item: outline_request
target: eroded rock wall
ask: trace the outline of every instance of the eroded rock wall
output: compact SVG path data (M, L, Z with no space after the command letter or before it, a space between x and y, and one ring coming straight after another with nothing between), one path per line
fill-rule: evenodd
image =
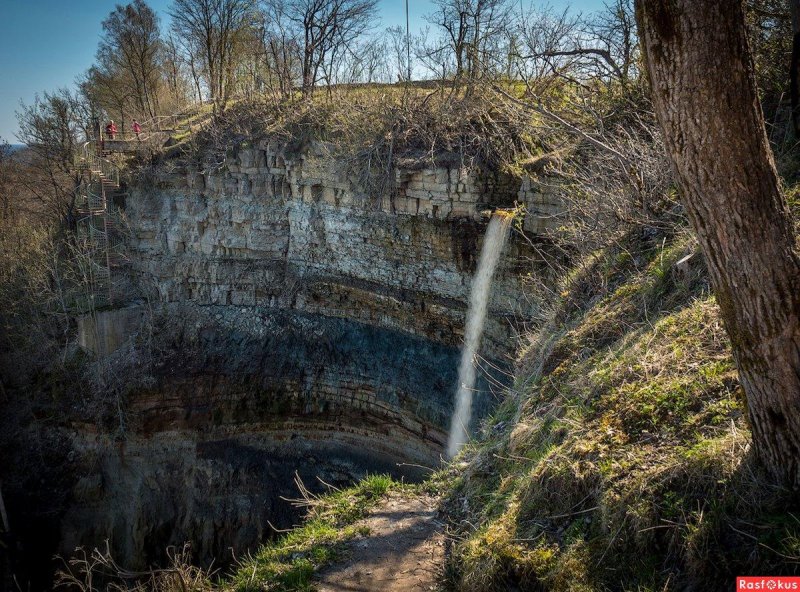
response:
M150 562L163 562L165 547L191 541L197 561L230 560L230 546L240 554L272 534L269 522L282 529L298 522L298 512L286 501L299 495L293 479L296 472L311 491L324 491L323 482L342 487L370 472L386 472L408 479L417 480L439 464L447 434L443 431L458 359L457 349L405 333L382 330L365 324L289 311L217 305L198 307L170 303L152 320L159 333L172 339L159 339L160 357L150 372L150 383L137 389L125 406L125 433L99 432L92 423L73 425L72 448L78 452L80 479L73 489L73 502L62 523L62 552L67 553L79 545L98 546L108 539L120 560L141 570Z
M118 377L145 374L120 400L120 425L114 434L77 421L70 434L80 469L73 502L62 523L62 553L77 545L94 546L108 538L123 563L139 567L162 559L165 546L192 540L197 558L204 562L251 550L271 532L267 523L288 527L298 516L283 498L296 496L295 471L311 488L322 489L320 480L340 486L372 470L415 479L440 463L450 419L469 291L487 221L481 213L486 207L511 206L520 195L520 185L507 177L478 173L459 166L396 170L391 195L370 195L320 144L290 156L284 148L268 143L230 153L224 166L204 173L184 168L132 186L124 212L132 233L126 254L133 282L149 300L143 323L128 345L111 355ZM474 408L478 418L489 410L514 347L514 324L527 315L520 274L537 271L529 243L512 237L496 276L482 353L489 373L481 374Z
M486 223L481 213L489 204L511 206L519 196L520 184L482 181L486 192L481 194L477 179L458 167L395 171L400 182L393 196L367 196L343 173L336 171L336 162L313 151L289 158L268 144L262 149L240 149L225 167L205 174L191 171L170 176L168 186L158 190L145 186L133 192L127 206L133 232L133 268L144 278L153 281L163 301L274 307L354 320L378 326L406 331L458 347L461 342L469 290ZM523 240L512 240L495 278L487 333L487 350L498 356L509 351L510 317L526 315L520 303L521 269L531 269L531 253Z

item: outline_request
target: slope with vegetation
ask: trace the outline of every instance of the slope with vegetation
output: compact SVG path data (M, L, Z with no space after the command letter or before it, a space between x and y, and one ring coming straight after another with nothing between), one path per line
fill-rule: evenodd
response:
M746 408L730 348L697 246L684 221L676 223L674 205L666 194L665 209L647 224L635 225L602 246L580 255L551 292L540 286L531 292L545 303L538 323L523 336L512 389L478 436L449 466L432 476L423 487L439 495L452 544L444 569L444 587L456 590L635 590L730 589L736 575L797 575L800 563L800 508L792 491L776 486L752 454ZM301 537L315 537L304 527L254 559L259 569L272 569L271 554ZM277 579L267 579L253 589L297 590L306 588ZM319 552L307 567L318 571L335 558ZM793 207L797 211L796 189L787 190ZM249 563L236 578L255 568ZM793 170L792 161L784 161L784 169Z
M774 487L752 456L744 403L729 345L691 238L682 230L673 236L656 235L643 241L636 233L618 246L595 252L562 283L560 300L546 323L532 332L521 353L514 389L480 437L444 475L457 483L446 494L458 541L449 562L453 579L460 590L495 590L518 585L522 589L592 590L613 589L729 589L735 575L769 573L795 574L800 553L796 499L789 491ZM689 271L675 265L687 255L692 257Z
M75 233L74 154L81 141L94 137L99 119L182 111L193 95L212 103L191 109L166 149L134 164L138 183L156 185L193 172L219 172L230 155L261 142L324 147L365 190L364 208L380 209L396 192L395 169L431 164L477 165L549 193L563 206L548 231L532 238L517 228L537 253L536 260L515 262L522 274L549 264L548 273L530 273L526 303L535 312L522 334L512 385L498 409L463 453L420 487L440 497L450 545L443 578L445 587L461 590L650 590L729 589L736 574L795 574L800 564L800 509L795 495L764 473L754 454L744 393L697 242L690 232L647 88L629 1L615 2L596 19L577 19L531 9L517 17L507 1L438 1L431 19L441 37L435 42L394 32L383 43L363 37L376 3L363 0L339 2L270 1L266 12L243 0L219 2L229 11L228 27L209 21L208 35L231 36L220 52L198 53L203 28L174 16L171 38L159 39L157 18L140 0L108 17L97 63L76 92L49 93L19 114L32 161L12 168L0 161L0 301L3 397L14 398L2 411L15 432L3 442L4 450L19 450L22 436L30 440L30 459L43 458L42 485L23 477L11 484L19 492L35 488L38 517L59 513L74 480L57 434L66 418L97 412L97 429L109 435L124 422L124 397L107 397L106 383L92 383L97 366L74 347L75 311L69 308L70 295L86 289ZM414 496L418 490L372 476L351 488L311 501L305 525L269 543L226 574L210 575L191 565L190 552L172 553L173 566L149 574L125 572L106 552L75 557L61 582L87 591L107 577L124 588L167 590L309 590L319 569L347 558L349 540L369 536L363 522L386 496ZM797 214L797 155L783 94L790 37L788 15L778 0L748 2L749 37L769 133L792 207ZM334 6L356 7L352 38L302 22L315 6L328 15ZM412 45L417 62L434 80L416 83L406 81ZM131 37L147 45L138 62L126 60ZM174 6L201 9L205 0L185 0ZM303 47L301 39L323 35L322 45ZM136 34L121 38L114 33L127 26ZM460 6L474 18L458 19Z

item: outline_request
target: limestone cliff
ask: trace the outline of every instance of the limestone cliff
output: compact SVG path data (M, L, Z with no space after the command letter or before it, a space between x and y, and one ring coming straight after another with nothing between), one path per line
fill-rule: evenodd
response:
M296 516L282 497L293 497L295 471L312 487L321 487L317 477L337 486L373 470L415 478L439 462L446 439L470 285L485 226L481 211L532 198L531 182L454 165L398 168L389 195L368 195L321 143L292 153L277 144L231 150L223 166L201 173L187 166L133 183L124 208L130 231L127 268L139 293L150 302L129 343L110 356L123 376L146 371L149 380L132 383L122 402L124 423L114 437L75 423L72 444L80 453L83 476L74 489L74 501L62 524L62 548L96 544L108 537L123 561L140 566L157 559L164 546L191 540L201 561L230 559L229 546L239 554L270 534L268 522L286 528ZM501 384L513 344L515 323L526 316L519 270L536 270L529 242L512 239L495 280L483 350L487 372L480 382L476 408L480 417L492 404L491 383ZM135 366L147 348L151 366ZM527 224L546 224L534 215Z

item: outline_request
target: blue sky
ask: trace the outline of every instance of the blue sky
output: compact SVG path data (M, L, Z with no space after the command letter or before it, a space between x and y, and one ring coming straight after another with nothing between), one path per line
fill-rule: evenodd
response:
M0 100L0 137L12 143L16 143L17 124L15 114L21 100L28 104L32 102L36 93L73 85L74 80L92 64L101 31L100 23L117 4L112 0L0 0ZM380 0L381 27L405 24L404 0ZM423 16L431 11L431 0L410 0L411 30L417 30L425 25ZM570 4L575 10L590 11L602 8L602 0L552 0L550 4L559 8ZM168 18L166 12L171 0L149 0L149 4L160 14L163 24Z

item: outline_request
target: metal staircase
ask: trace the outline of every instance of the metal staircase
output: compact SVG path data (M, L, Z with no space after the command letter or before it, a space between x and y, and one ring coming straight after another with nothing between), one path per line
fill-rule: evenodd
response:
M113 306L116 298L114 287L114 268L119 265L118 249L121 237L120 230L120 212L114 204L114 198L124 194L120 184L119 168L110 161L99 156L94 148L94 142L86 142L76 161L83 179L77 190L76 208L77 214L77 234L80 246L83 253L82 262L83 271L88 287L86 307L92 309Z
M85 142L76 155L75 163L82 179L76 194L77 234L82 257L84 282L88 287L87 294L81 297L79 307L88 310L113 306L122 299L118 286L120 277L118 270L122 262L121 249L122 229L120 212L115 205L115 200L123 199L126 192L121 186L119 167L105 157L115 154L135 154L143 149L161 144L178 130L190 131L193 125L203 125L199 122L191 123L191 116L199 110L194 106L173 115L157 117L142 123L142 127L148 131L137 137L131 133L120 135L118 139L106 139L100 129L94 141Z

